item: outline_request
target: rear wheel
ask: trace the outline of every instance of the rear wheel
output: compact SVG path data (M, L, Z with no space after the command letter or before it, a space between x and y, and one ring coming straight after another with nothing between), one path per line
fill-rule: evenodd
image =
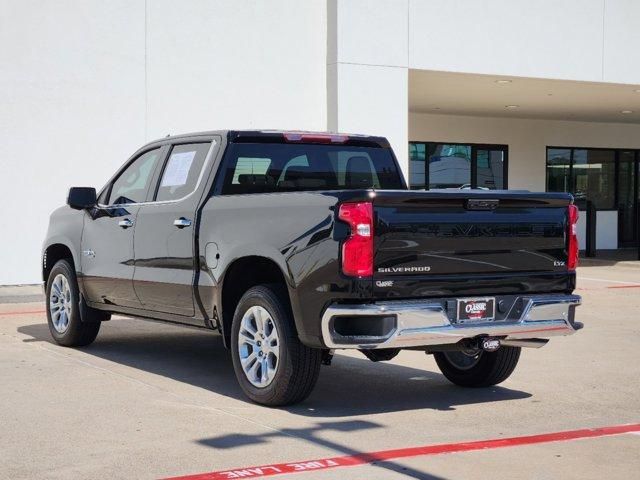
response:
M99 331L101 323L98 319L87 318L82 322L80 312L80 294L74 269L68 260L59 260L52 269L49 275L46 288L46 310L49 329L54 340L60 345L72 347L88 345L94 341Z
M454 384L466 387L485 387L499 384L508 378L514 370L518 362L521 349L517 347L500 347L496 352L489 352L475 349L471 350L439 352L434 354L437 365L446 378Z
M252 287L242 297L236 309L233 320L231 336L232 357L235 374L244 393L254 402L269 406L281 406L300 402L310 394L318 378L321 361L321 350L307 347L301 343L295 330L286 294L282 288L270 285Z

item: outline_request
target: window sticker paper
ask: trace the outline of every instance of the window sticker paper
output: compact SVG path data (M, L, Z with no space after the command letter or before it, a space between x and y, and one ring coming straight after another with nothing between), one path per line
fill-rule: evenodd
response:
M189 172L196 153L194 150L189 152L175 153L170 156L169 160L164 172L162 181L160 187L166 187L181 186L186 184Z

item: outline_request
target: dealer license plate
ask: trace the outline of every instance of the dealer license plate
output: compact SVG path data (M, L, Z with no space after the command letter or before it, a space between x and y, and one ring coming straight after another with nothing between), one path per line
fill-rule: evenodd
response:
M495 297L485 297L483 298L478 298L458 299L457 304L457 323L473 323L493 321L495 317Z

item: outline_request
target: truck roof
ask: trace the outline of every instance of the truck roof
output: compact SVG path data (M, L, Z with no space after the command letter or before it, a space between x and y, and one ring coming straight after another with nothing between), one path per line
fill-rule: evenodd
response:
M212 130L206 131L171 135L152 141L147 144L171 141L171 140L215 135L226 136L229 142L238 143L309 143L342 144L354 146L375 146L385 148L391 148L386 137L358 134L350 134L321 131L266 130Z

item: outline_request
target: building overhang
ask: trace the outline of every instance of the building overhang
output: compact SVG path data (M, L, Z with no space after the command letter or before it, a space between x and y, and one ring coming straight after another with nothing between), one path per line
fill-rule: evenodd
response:
M409 110L414 113L542 119L596 122L640 124L640 85L587 82L444 72L421 70L409 70Z

